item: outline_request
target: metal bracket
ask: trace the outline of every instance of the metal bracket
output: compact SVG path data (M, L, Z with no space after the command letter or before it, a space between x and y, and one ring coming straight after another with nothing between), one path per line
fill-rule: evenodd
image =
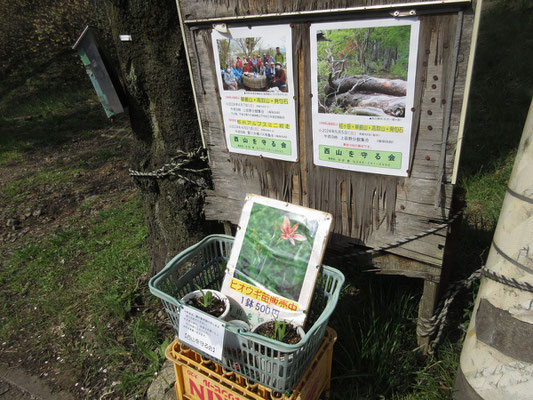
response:
M410 17L418 15L415 9L411 9L413 10L405 11L396 10L392 12L390 12L390 15L397 18L402 17Z
M223 34L229 33L228 32L228 28L226 23L217 23L219 24L214 24L212 25L213 29Z

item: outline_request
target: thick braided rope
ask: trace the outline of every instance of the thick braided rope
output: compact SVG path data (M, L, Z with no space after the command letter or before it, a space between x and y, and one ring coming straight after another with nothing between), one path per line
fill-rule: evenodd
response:
M445 299L434 315L430 318L424 321L422 319L423 324L419 324L417 327L417 333L421 336L432 336L437 331L435 338L430 342L428 352L429 354L433 354L441 339L443 334L450 306L461 289L470 287L481 275L481 268L472 273L469 277L452 285L446 294Z
M484 266L480 268L482 275L490 279L506 285L515 288L519 289L524 291L533 292L533 286L526 282L520 282L513 278L509 278L490 270Z
M417 327L417 334L420 336L432 336L437 330L437 334L430 344L428 349L429 354L433 354L441 340L450 306L454 299L461 289L470 287L474 281L478 279L482 276L511 287L519 289L524 291L533 292L533 285L526 282L521 282L513 278L509 278L490 270L485 266L483 266L475 271L468 277L451 285L443 298L444 299L436 310L433 316L427 319L421 318Z

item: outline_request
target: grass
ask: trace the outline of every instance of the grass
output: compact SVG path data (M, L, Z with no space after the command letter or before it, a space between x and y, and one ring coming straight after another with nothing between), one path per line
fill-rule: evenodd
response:
M147 233L142 214L141 200L130 192L109 194L103 207L99 197L87 197L77 203L76 212L58 227L13 248L0 244L0 251L5 256L0 265L0 343L7 342L0 349L24 354L22 364L82 397L97 398L108 391L110 397L125 398L143 394L164 360L164 350L172 333L156 316L162 305L147 292L148 253L145 243ZM426 358L416 351L416 320L421 283L407 278L376 276L346 270L349 285L344 291L331 323L340 336L334 349L332 395L336 399L438 400L450 398L459 358L464 327L468 322L477 288L466 291L452 308L449 327L436 354ZM485 262L531 97L533 84L530 72L533 34L530 25L531 8L527 2L497 2L483 17L459 180L468 204L456 253L453 280L467 276ZM0 199L9 215L29 204L31 195L47 185L72 191L79 189L76 173L92 173L111 159L116 162L123 155L115 146L99 148L75 159L67 157L73 141L86 139L108 124L84 73L62 85L60 67L49 66L28 79L0 83L4 95L0 101L0 169L32 161L53 150L64 152L65 156L48 165L45 170L2 181ZM32 115L29 120L19 118Z
M75 367L79 380L84 373L94 374L85 379L97 378L96 364L105 368L110 379L121 382L118 388L123 394L131 394L143 387L158 369L164 357L159 348L162 341L162 333L158 325L144 317L140 311L151 300L147 288L149 262L144 244L146 233L139 198L100 212L92 218L69 221L69 228L61 230L45 240L34 241L12 254L6 262L0 277L0 302L3 306L3 322L0 328L0 338L9 343L20 340L23 332L25 346L41 356L37 361L54 367L59 361Z
M0 83L0 91L3 93L0 102L0 166L22 161L22 154L52 145L66 145L72 138L87 135L93 130L106 126L107 120L99 106L98 100L84 71L76 60L71 55L56 58L44 66L36 66L32 73L23 68L31 76L25 79L18 75Z
M33 241L11 255L2 271L0 281L3 322L0 328L0 339L9 343L24 339L24 347L32 350L31 354L39 354L37 362L48 364L50 368L61 368L61 363L75 368L74 376L78 380L85 379L84 387L92 380L103 379L97 368L105 369L107 378L120 383L117 388L124 396L140 393L158 370L165 356L161 349L163 334L157 322L144 316L140 310L155 300L149 295L147 285L149 262L144 244L146 235L140 200L135 198L127 202L102 211L93 217L70 221L69 226L45 240Z
M99 190L86 185L102 185L98 174L118 173L116 164L124 161L129 143L125 138L94 140L98 133L110 126L83 69L81 75L72 72L72 60L59 60L25 78L0 83L4 94L0 102L0 166L7 174L0 184L0 213L15 218L42 206L59 208L74 207L65 215L59 214L60 221L54 221L53 214L43 217L51 226L32 225L37 218L30 217L21 223L37 233L20 236L15 244L0 241L0 253L3 257L0 266L0 350L1 356L18 355L13 361L23 365L34 374L46 377L60 388L73 391L78 398L98 398L106 391L117 399L143 394L164 360L164 350L168 344L169 330L156 315L161 305L148 291L149 258L145 243L146 233L141 200L131 189L120 191L123 185L109 177L111 192L101 196ZM83 142L95 147L84 148ZM81 149L74 151L76 142Z

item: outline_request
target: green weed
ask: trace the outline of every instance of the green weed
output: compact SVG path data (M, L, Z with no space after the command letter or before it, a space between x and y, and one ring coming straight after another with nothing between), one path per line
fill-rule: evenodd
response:
M355 298L345 295L340 300L333 323L334 328L340 333L334 354L334 375L332 388L339 387L343 388L338 394L333 390L335 398L356 399L360 396L374 398L405 392L409 387L413 379L419 359L415 351L416 345L416 321L418 299L412 294L412 285L400 287L395 280L368 277L358 285L359 292Z
M149 265L144 243L146 234L140 201L136 200L112 207L87 220L69 222L70 227L58 232L47 239L27 245L14 253L1 269L0 280L0 305L5 319L0 330L0 340L10 342L19 340L21 330L27 332L27 339L41 356L43 362L60 355L70 363L80 367L79 373L95 374L94 365L104 365L108 371L108 376L121 383L120 390L125 394L146 389L143 385L151 379L162 363L164 356L160 349L162 334L158 325L139 314L138 309L147 301L148 293L146 282ZM116 338L119 334L123 336L122 342L118 343ZM95 362L96 353L102 359Z

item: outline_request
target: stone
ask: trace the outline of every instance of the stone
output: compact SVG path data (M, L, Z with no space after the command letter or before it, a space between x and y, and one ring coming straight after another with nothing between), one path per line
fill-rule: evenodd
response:
M163 364L159 373L156 379L154 379L147 392L147 400L175 400L177 399L174 385L176 380L175 378L174 365L170 360L166 360Z

